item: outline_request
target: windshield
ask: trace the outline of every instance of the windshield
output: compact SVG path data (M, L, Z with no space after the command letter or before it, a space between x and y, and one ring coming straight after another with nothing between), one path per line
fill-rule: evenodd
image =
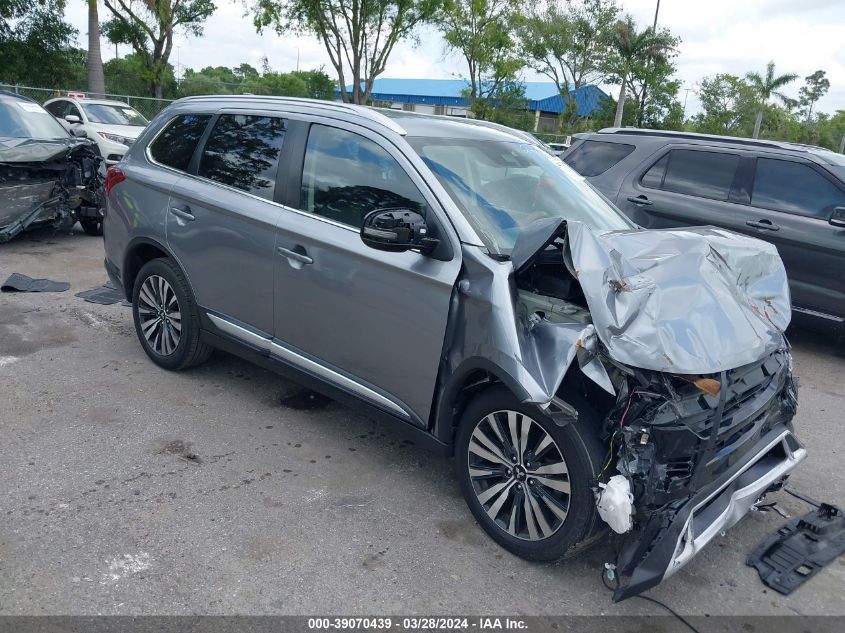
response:
M137 126L146 126L149 122L142 115L132 108L127 105L103 104L90 103L81 105L90 122L94 123L107 124Z
M0 137L47 139L67 138L68 134L53 116L36 103L19 100L1 100L0 105Z
M556 158L534 145L516 142L417 137L408 137L408 141L433 172L492 253L508 255L522 230L536 220L555 217L579 221L599 231L630 229L636 227L578 175Z

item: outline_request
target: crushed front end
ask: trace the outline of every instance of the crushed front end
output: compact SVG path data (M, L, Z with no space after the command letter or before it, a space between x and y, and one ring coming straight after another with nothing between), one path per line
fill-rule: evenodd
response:
M535 225L521 236L513 251L518 322L523 324L519 355L526 373L546 390L534 398L559 425L571 418L564 407L555 408L554 395L564 380L572 380L602 420L595 432L608 451L593 483L598 515L625 540L616 562L616 573L623 581L613 596L618 601L649 589L676 571L718 534L734 525L768 492L778 488L806 453L791 429L798 401L789 346L783 334L791 318L788 283L781 259L772 245L713 227L652 231L641 230L598 232L574 221L557 220Z
M9 241L25 230L42 226L51 226L57 229L69 228L78 220L97 222L101 219L104 204L102 179L99 169L102 160L95 150L96 145L86 139L68 139L42 141L34 139L0 139L0 199L3 203L0 213L0 243Z
M617 572L626 582L613 594L616 602L651 588L686 564L711 538L734 525L768 492L779 488L788 474L806 454L791 430L797 399L789 351L785 345L760 360L738 368L708 375L680 375L637 369L609 363L614 382L620 387L615 405L606 417L602 435L610 448L601 478L615 472L625 477L633 508L630 525L617 565ZM604 489L596 487L599 502Z

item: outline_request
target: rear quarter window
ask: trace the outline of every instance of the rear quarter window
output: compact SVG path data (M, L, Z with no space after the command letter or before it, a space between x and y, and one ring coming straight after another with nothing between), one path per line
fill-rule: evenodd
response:
M184 114L176 117L170 121L149 146L149 153L153 160L163 165L182 171L187 171L192 157L210 119L211 115Z
M587 177L600 175L618 163L634 151L635 146L628 144L588 140L575 147L564 156L563 160L580 174Z

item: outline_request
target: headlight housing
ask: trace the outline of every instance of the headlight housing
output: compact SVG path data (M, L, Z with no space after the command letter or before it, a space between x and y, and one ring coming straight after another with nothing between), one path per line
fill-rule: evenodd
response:
M128 146L131 145L134 139L115 134L113 134L102 132L96 132L103 138L110 141Z

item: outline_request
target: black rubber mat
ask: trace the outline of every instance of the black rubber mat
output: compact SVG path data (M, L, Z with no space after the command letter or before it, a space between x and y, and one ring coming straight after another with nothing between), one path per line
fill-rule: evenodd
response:
M70 288L70 283L55 281L47 279L34 279L19 273L12 273L8 279L0 286L0 291L5 292L64 292Z
M124 305L131 305L125 299L121 292L113 287L109 282L103 286L77 293L75 296L89 302L102 305L112 305L120 303Z

